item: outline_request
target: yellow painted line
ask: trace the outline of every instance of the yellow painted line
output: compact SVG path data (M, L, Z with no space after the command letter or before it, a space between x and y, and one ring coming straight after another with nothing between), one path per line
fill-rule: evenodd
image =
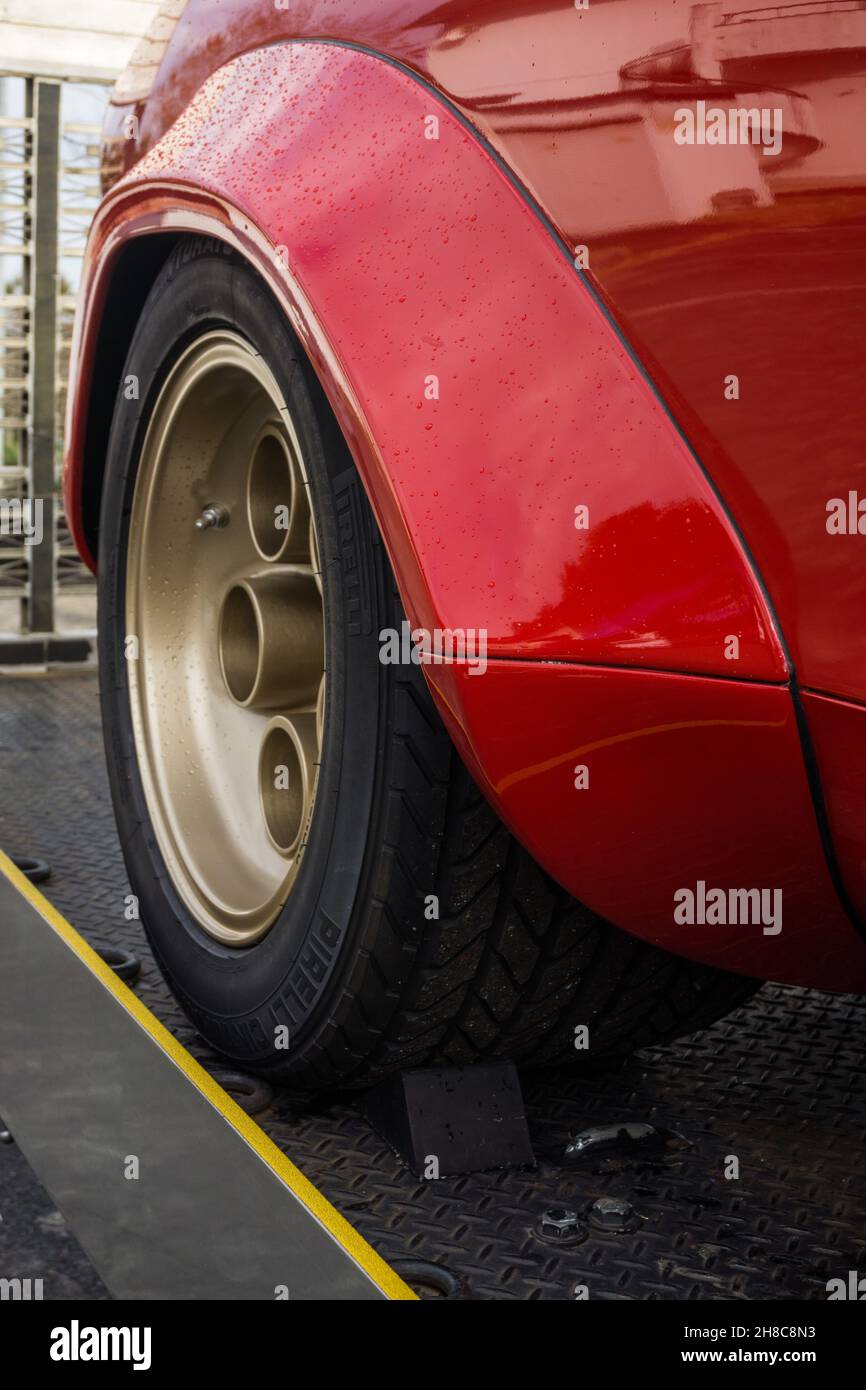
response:
M290 1190L310 1211L390 1300L417 1301L417 1296L287 1157L253 1120L188 1052L33 884L21 873L4 852L0 849L0 871L72 950L81 962L113 993L117 1000Z

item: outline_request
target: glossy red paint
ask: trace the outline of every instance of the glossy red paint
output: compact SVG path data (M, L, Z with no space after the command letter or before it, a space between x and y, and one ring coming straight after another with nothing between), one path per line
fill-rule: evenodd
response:
M243 238L269 280L292 302L319 363L340 362L339 379L326 367L322 380L347 431L386 538L410 618L422 628L484 628L490 653L690 670L770 680L784 680L785 664L767 608L725 512L676 429L579 277L493 159L453 115L406 73L367 54L332 46L276 46L236 60L208 81L173 128L108 198L92 237L84 315L77 351L86 374L102 286L112 271L112 251L139 228L143 209L150 209L151 224L199 228L206 207L218 233ZM77 537L81 471L86 454L81 408L71 417L68 481L69 514ZM424 138L431 109L439 123L438 140ZM588 508L589 529L575 529L578 507ZM739 641L739 660L729 660L731 635ZM426 398L433 379L439 399ZM243 118L255 105L255 126Z
M282 13L248 0L191 0L128 151L150 150L102 206L90 241L68 424L67 507L79 545L87 551L80 510L89 382L103 296L118 259L133 238L165 229L222 236L257 266L289 313L330 397L380 520L411 621L421 627L486 627L493 659L483 679L455 667L430 670L444 717L495 805L554 876L609 919L682 953L745 971L834 988L864 988L864 945L843 916L825 865L772 614L723 505L587 287L591 283L648 368L755 552L804 682L851 696L866 693L865 569L856 567L858 537L827 534L825 502L863 484L866 426L851 357L833 326L856 305L863 248L863 166L844 130L812 132L799 89L785 96L787 151L776 166L747 149L726 165L717 148L674 146L673 111L705 97L762 105L806 69L813 106L827 81L850 83L854 107L863 93L855 12L850 42L821 45L816 30L835 6L775 5L780 24L810 11L801 49L771 50L772 29L752 29L751 59L736 50L744 5L688 7L619 2L580 10L553 0L405 5L397 28L385 0L313 0ZM784 890L784 931L675 925L672 893L702 879L712 886ZM289 33L352 42L397 58L445 93L511 165L569 246L589 249L588 282L582 281L502 169L429 88L368 53L316 43L261 49ZM834 786L840 746L863 767L866 741L837 705L814 719L819 757ZM579 791L556 780L574 752L590 745L594 778L591 817ZM847 875L864 835L829 789ZM725 681L654 674L649 668L746 679ZM574 530L574 507L590 506L590 531ZM739 376L740 399L725 400L724 377ZM424 140L424 118L439 119L439 141ZM439 401L424 397L429 375L439 377ZM740 638L740 660L727 660L728 636ZM804 340L818 349L804 367Z
M292 35L360 43L408 65L449 96L503 155L572 247L587 247L590 277L655 380L732 510L756 558L804 685L866 701L866 573L856 536L828 536L826 504L853 491L866 502L866 410L857 325L866 313L866 6L847 0L783 0L769 7L747 0L692 4L677 0L614 0L577 9L567 0L405 0L396 21L393 0L305 0L280 11L254 0L190 0L150 100L141 110L141 142L119 146L129 160L158 140L215 68L238 54ZM743 145L678 145L674 138L678 110L696 111L699 100L721 109L756 108L782 112L782 148L776 155ZM726 399L725 380L739 379L739 400ZM117 110L111 129L118 134L124 112Z
M789 691L779 688L657 673L566 668L545 663L497 662L479 678L464 665L430 666L426 672L460 751L493 804L522 841L555 878L602 916L675 952L722 967L767 978L841 990L866 990L866 949L837 902L824 860ZM767 935L761 922L678 924L674 917L678 890L698 891L699 880L710 888L781 890L781 932ZM577 769L586 769L587 787L575 787Z

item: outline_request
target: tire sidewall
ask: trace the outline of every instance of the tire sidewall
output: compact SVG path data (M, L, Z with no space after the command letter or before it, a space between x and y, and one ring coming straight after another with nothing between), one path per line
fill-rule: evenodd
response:
M274 1057L275 1028L287 1024L293 1052L317 1026L342 970L352 958L351 941L376 800L381 741L378 731L387 697L386 670L379 661L378 633L383 621L392 622L388 566L357 472L319 386L281 310L252 271L229 254L210 248L171 258L151 292L134 337L124 373L139 379L139 401L118 400L109 438L99 537L99 650L103 721L110 784L127 871L154 954L193 1022L215 1047L263 1066L287 1056ZM263 355L278 382L299 436L309 481L324 579L327 699L323 756L308 843L289 901L270 931L256 944L240 949L220 944L199 926L176 892L154 834L139 770L131 719L126 644L125 603L129 529L141 444L158 393L177 356L198 336L219 326L237 331Z

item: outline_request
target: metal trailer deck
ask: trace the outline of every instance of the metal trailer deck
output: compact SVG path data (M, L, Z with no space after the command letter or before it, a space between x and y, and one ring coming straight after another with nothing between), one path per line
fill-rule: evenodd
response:
M182 1016L155 967L139 923L123 919L128 889L112 816L102 755L96 675L93 671L0 677L0 845L8 854L44 857L53 871L41 890L89 943L134 954L143 962L134 993L196 1061L240 1100L257 1125L368 1243L422 1297L571 1300L578 1286L593 1300L826 1300L828 1280L865 1265L866 999L770 985L725 1021L680 1044L646 1051L617 1069L586 1078L559 1071L521 1073L537 1167L426 1181L413 1177L365 1119L356 1094L308 1101L231 1074ZM570 1136L589 1127L641 1123L676 1136L655 1149L621 1144L569 1165L563 1155ZM585 1240L556 1246L538 1237L538 1222L546 1210L574 1208L586 1224ZM590 1216L595 1202L606 1197L631 1206L630 1217ZM138 1098L156 1135L163 1126L159 1097ZM739 1161L739 1178L724 1177L731 1155Z

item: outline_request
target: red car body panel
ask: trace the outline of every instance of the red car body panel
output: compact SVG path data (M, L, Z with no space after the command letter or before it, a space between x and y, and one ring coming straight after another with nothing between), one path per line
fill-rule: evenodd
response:
M314 306L318 330L343 367L371 448L363 475L379 513L412 621L422 628L484 628L490 653L674 668L783 681L786 667L768 610L723 507L669 417L573 268L496 163L447 108L438 106L439 140L424 138L431 94L407 74L363 52L327 45L278 46L236 59L206 84L161 143L136 166L103 210L97 238L145 196L171 184L163 206L177 208L189 187L216 197L285 256L272 249L268 274ZM588 507L589 529L575 528L577 506ZM731 634L740 642L736 664L724 655ZM438 379L439 400L426 400L425 381ZM255 128L242 119L253 102L259 106ZM287 110L298 132L286 137ZM112 269L99 251L99 274Z
M866 701L866 571L854 577L845 541L825 533L826 502L854 490L866 506L866 416L862 388L863 359L838 334L839 317L866 318L866 8L849 0L792 0L764 8L746 0L710 5L624 0L577 9L571 0L406 0L396 24L390 0L308 0L281 12L249 0L190 0L144 113L135 157L159 139L217 65L290 34L363 44L412 67L453 100L508 161L571 247L587 247L589 275L648 369L737 517L772 596L803 683ZM675 111L702 101L783 111L784 138L779 156L758 157L751 147L676 145L672 137ZM740 399L726 400L723 383L731 373L739 377Z
M247 0L191 0L144 106L133 168L100 209L91 238L70 394L66 506L80 548L89 554L81 508L90 375L108 281L131 239L158 231L203 231L229 241L258 267L289 312L337 413L380 521L411 622L420 628L486 628L491 665L482 680L459 668L427 668L444 715L466 758L503 816L561 883L612 920L673 950L748 972L837 988L862 987L866 947L847 917L859 894L856 843L835 748L863 766L866 712L851 703L810 701L832 827L846 825L840 877L808 737L774 607L802 682L853 699L865 696L864 571L851 564L858 537L827 533L826 500L854 489L864 469L862 402L851 395L852 363L831 335L839 295L855 296L863 173L832 175L809 182L809 159L824 149L799 100L784 98L794 128L782 166L800 181L782 197L775 168L709 165L718 148L663 162L673 108L707 95L772 105L779 87L761 29L749 63L730 66L730 36L703 18L679 46L680 10L671 4L574 6L551 3L408 5L396 28L381 0L270 11ZM731 927L688 929L672 920L676 889L714 880L725 887L785 887L785 928L779 937ZM489 150L429 86L370 53L331 44L270 45L287 34L347 41L398 59L446 95L501 154L541 207L533 208ZM816 83L843 73L857 92L857 17L845 43L797 51ZM588 796L552 772L586 744L603 746ZM656 184L623 171L643 140L653 155ZM675 423L600 306L605 305L661 390ZM588 272L577 275L556 237L588 249ZM803 322L820 352L803 378ZM722 195L748 174L751 201ZM589 507L589 530L574 529L578 505ZM740 399L725 399L724 380L737 375ZM438 377L439 400L424 397L429 375ZM423 137L429 116L439 121L438 141ZM569 48L564 23L584 26Z
M602 915L657 944L709 963L771 979L808 980L814 986L858 990L866 989L866 952L836 897L824 859L790 694L779 687L637 671L559 667L544 663L497 662L478 680L462 665L432 666L427 672L463 758L509 825L550 873ZM782 890L782 932L729 921L672 924L674 895L684 887L694 891L699 880L706 888L769 885ZM584 789L575 788L577 768L586 768Z

